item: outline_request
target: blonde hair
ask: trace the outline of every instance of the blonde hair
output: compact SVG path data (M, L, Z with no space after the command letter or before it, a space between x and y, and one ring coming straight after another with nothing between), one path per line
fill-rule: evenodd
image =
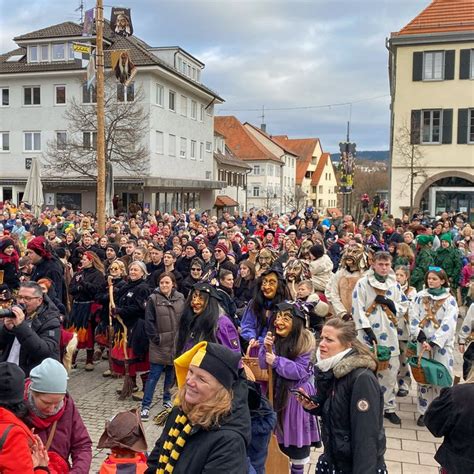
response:
M192 424L201 426L205 429L209 429L218 425L222 418L231 412L231 406L233 397L233 393L221 385L213 397L203 403L192 405L185 401L186 385L183 385L178 391L176 397L180 406Z
M407 258L410 262L414 261L415 257L414 253L412 249L408 244L404 243L398 243L396 246L398 256Z

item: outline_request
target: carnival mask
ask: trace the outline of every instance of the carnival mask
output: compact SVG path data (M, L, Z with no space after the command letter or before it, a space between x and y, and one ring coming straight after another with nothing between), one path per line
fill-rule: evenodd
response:
M291 332L293 327L293 320L292 315L290 311L280 311L276 314L276 318L274 322L275 330L277 335L284 338L288 336Z
M275 273L271 273L264 276L262 280L261 290L263 294L266 299L273 299L276 295L278 287L278 278Z
M195 315L199 315L206 309L207 305L207 299L198 291L194 291L191 298L191 306Z

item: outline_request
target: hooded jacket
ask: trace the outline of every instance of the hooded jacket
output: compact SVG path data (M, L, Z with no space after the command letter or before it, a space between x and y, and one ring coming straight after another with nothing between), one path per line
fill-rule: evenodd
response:
M233 398L231 412L221 422L219 426L206 430L198 426L194 426L188 438L174 469L172 474L188 474L193 473L216 474L243 474L247 468L247 449L251 436L251 424L248 403L248 390L246 380L241 376L233 386ZM175 419L178 410L176 406L171 412L162 433L148 459L148 468L145 474L155 474L158 466L158 460L168 433Z
M336 469L354 474L376 474L384 465L384 454L386 446L385 434L383 426L383 397L379 383L375 374L376 363L370 356L358 353L353 349L331 370L327 372L319 372L316 377L317 394L313 399L319 405L312 413L322 417L322 437L325 456Z
M32 433L24 423L10 411L0 406L0 439L8 428L9 430L2 448L0 450L0 472L3 474L16 474L20 473L25 474L46 474L49 470L36 468L34 471L30 449L34 442L34 438Z
M22 323L10 330L7 329L3 326L0 330L0 362L7 361L11 349L16 336L20 344L19 365L23 370L27 376L33 368L41 363L45 358L52 358L59 360L60 356L59 352L60 332L60 315L57 308L48 297L45 297L34 318L35 319L25 319Z

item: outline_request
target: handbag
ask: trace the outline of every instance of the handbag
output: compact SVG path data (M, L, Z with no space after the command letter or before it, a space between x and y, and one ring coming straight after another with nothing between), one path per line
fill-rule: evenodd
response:
M53 440L55 433L57 425L57 421L55 421L52 426L51 430L45 445L45 449L48 451L48 455L49 459L48 466L50 474L66 474L70 472L70 468L68 462L64 458L54 451L49 450Z
M416 381L420 384L427 385L434 385L442 387L450 387L453 381L451 375L446 367L441 363L429 358L423 357L425 350L422 350L421 354L418 356L409 357L408 362L412 370L412 373Z

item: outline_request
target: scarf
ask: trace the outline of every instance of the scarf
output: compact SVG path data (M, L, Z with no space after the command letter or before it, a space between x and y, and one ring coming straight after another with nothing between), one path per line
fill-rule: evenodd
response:
M28 409L28 417L34 427L39 431L48 429L54 422L60 419L63 415L66 408L67 402L66 398L59 404L55 412L51 415L46 415L39 411L36 406L30 389L31 381L27 380L25 384L25 389L24 398L26 402Z
M384 276L382 276L378 274L374 271L373 275L376 280L381 283L385 283L388 277L388 275Z
M166 438L163 444L162 451L159 457L156 474L165 474L172 473L177 463L185 445L188 437L192 429L192 426L183 411L180 409L177 414L174 422L170 429Z
M321 359L320 350L318 346L316 356L318 361L316 364L320 371L326 372L334 368L353 348L349 348L333 356L326 359Z
M441 288L428 288L427 291L430 295L435 296L439 296L446 292L447 288L443 287L439 287Z

